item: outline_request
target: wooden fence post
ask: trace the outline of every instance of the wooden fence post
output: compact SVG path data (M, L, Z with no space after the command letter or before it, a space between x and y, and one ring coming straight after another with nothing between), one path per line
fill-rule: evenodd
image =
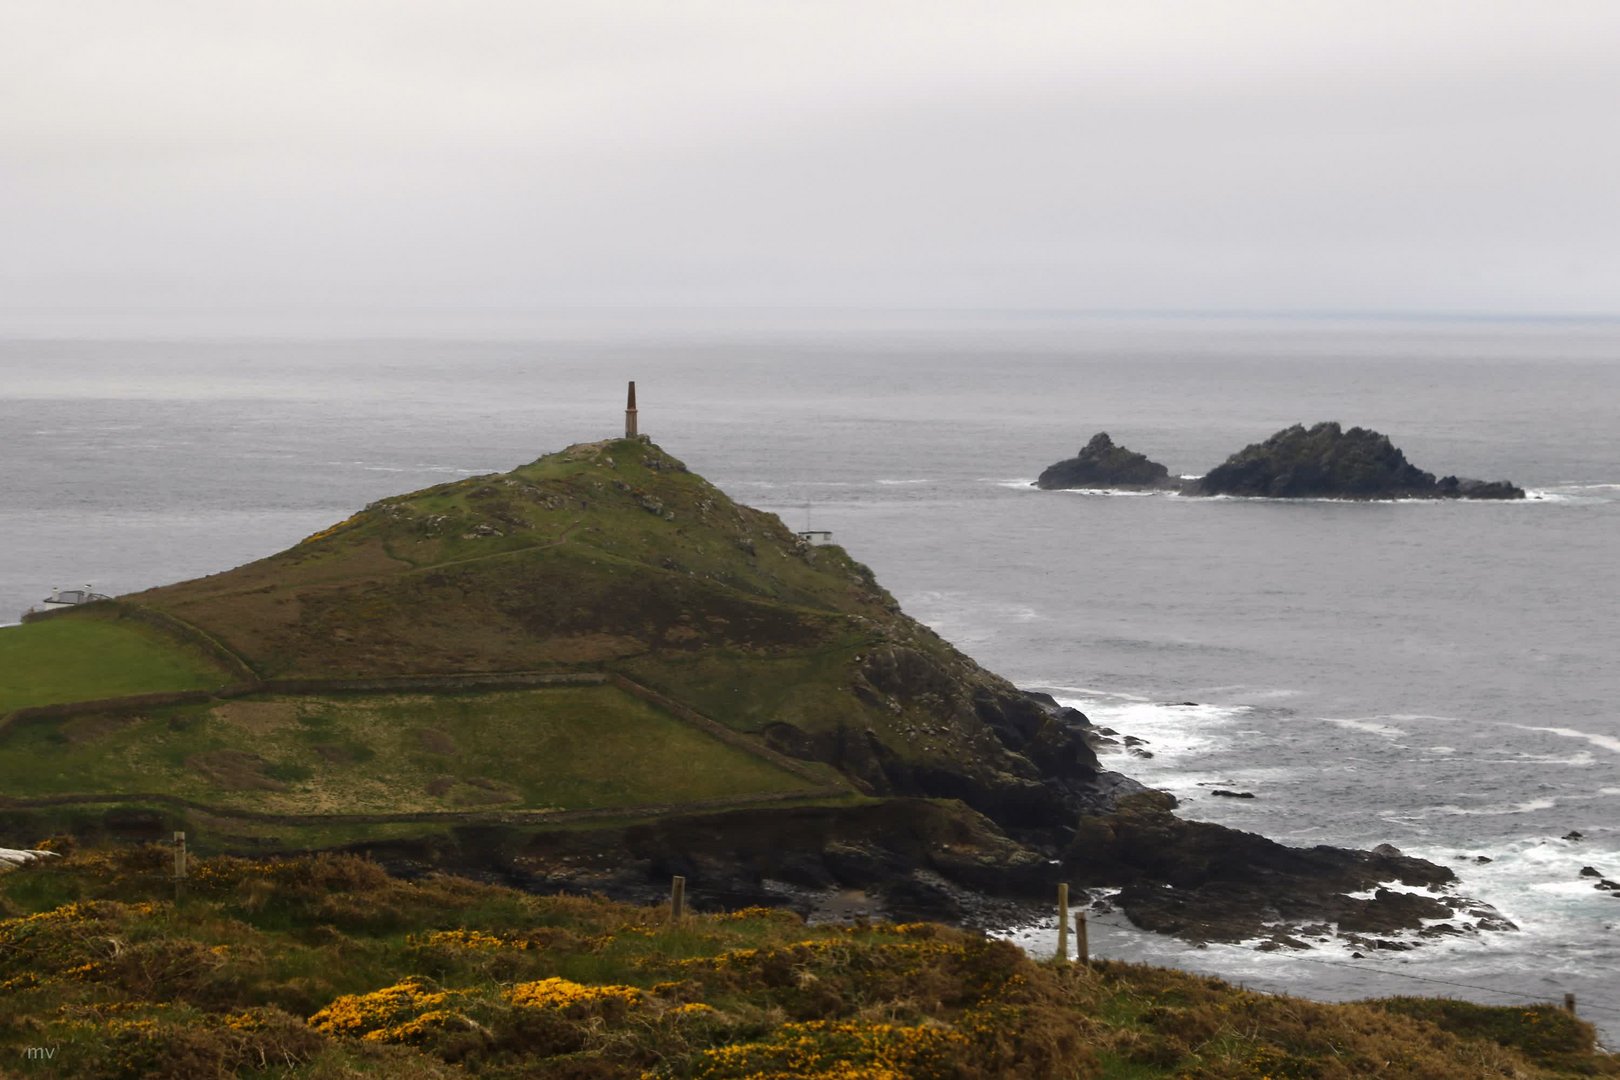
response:
M183 891L183 884L187 874L186 832L182 831L174 831L173 837L174 883L176 901L180 901Z
M1074 919L1076 943L1076 962L1083 966L1089 966L1089 951L1087 918L1084 909L1075 912Z
M1572 1016L1576 1015L1576 995L1571 992L1564 993L1564 1009Z
M1066 964L1068 959L1069 915L1069 887L1067 883L1060 883L1058 887L1058 939L1056 957L1059 964Z
M686 880L684 876L677 875L672 878L671 895L671 921L678 923L683 919L685 912L685 890Z

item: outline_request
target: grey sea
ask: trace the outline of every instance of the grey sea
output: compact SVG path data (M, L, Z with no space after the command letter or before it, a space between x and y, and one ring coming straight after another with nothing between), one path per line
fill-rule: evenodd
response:
M1620 878L1620 323L934 317L917 315L831 324L580 323L523 341L0 341L0 621L9 621L56 585L119 593L228 568L285 547L381 496L510 466L620 428L624 380L637 379L642 430L742 501L777 512L794 528L828 529L916 615L984 664L1023 686L1045 689L1118 731L1145 739L1153 758L1115 756L1108 763L1181 798L1185 813L1301 844L1392 845L1455 868L1462 892L1489 901L1521 929L1355 959L1337 946L1268 954L1238 945L1193 949L1100 918L1091 933L1094 952L1215 972L1253 987L1330 998L1428 992L1498 1002L1577 994L1581 1012L1620 1042L1620 896L1595 889L1583 866ZM1329 419L1379 429L1429 471L1517 481L1532 497L1517 503L1271 501L1033 490L1030 480L1099 431L1190 476L1285 425ZM1050 948L1051 930L1017 933L1033 949ZM1211 797L1216 787L1255 793L1251 801Z

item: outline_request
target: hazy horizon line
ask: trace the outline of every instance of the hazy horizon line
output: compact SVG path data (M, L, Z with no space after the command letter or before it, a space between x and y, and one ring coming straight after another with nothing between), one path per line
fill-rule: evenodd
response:
M861 321L936 320L945 323L966 320L1018 322L1113 321L1203 322L1242 321L1279 323L1579 325L1620 323L1620 312L1570 312L1374 309L931 307L825 305L711 306L576 305L553 308L444 310L381 313L358 311L312 319L307 311L287 316L287 321L303 324L283 330L264 327L263 320L276 318L270 312L243 313L243 327L199 326L196 319L164 319L168 326L108 326L70 330L64 327L8 327L0 314L0 339L16 341L323 340L512 340L555 333L603 319L635 320L633 325L601 326L601 332L674 330L751 331L836 330L838 319L853 331ZM392 329L386 323L411 323L416 315L420 325Z

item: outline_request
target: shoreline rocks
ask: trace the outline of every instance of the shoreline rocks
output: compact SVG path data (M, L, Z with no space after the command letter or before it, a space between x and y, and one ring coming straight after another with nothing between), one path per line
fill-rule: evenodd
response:
M1112 902L1139 928L1171 935L1192 943L1274 940L1279 947L1306 947L1304 938L1319 940L1334 934L1349 943L1368 948L1411 947L1387 942L1393 933L1418 937L1517 929L1487 904L1447 892L1457 881L1451 869L1400 853L1386 845L1367 851L1320 845L1309 848L1289 847L1255 833L1174 817L1162 792L1124 798L1114 815L1084 818L1064 861L1073 881L1090 886L1125 883Z

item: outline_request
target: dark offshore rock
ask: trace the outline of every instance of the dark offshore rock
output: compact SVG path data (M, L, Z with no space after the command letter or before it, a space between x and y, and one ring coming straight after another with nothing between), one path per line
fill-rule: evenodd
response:
M1116 445L1106 433L1098 433L1072 458L1058 462L1046 468L1035 481L1035 486L1044 489L1102 488L1144 489L1173 487L1166 467L1124 447Z
M1486 481L1446 476L1439 480L1436 485L1437 490L1442 497L1450 497L1487 500L1505 500L1522 499L1527 496L1524 490L1507 481Z
M1263 442L1249 445L1184 489L1184 494L1292 498L1308 497L1357 499L1420 498L1524 499L1524 491L1511 483L1464 480L1451 475L1438 482L1433 474L1412 465L1384 434L1357 426L1344 431L1337 422L1324 422L1308 429L1298 424L1278 432Z
M1479 929L1512 928L1491 909L1462 897L1396 891L1383 886L1390 882L1435 889L1454 883L1450 869L1410 856L1318 846L1309 849L1288 847L1259 835L1173 816L1163 795L1153 792L1123 800L1116 814L1083 820L1064 861L1072 879L1087 885L1124 884L1115 901L1136 926L1198 942L1232 942L1277 936L1279 923L1288 928L1336 922L1347 939L1376 948L1365 936L1408 931L1421 932L1425 920L1474 917ZM1347 895L1374 890L1368 899Z

